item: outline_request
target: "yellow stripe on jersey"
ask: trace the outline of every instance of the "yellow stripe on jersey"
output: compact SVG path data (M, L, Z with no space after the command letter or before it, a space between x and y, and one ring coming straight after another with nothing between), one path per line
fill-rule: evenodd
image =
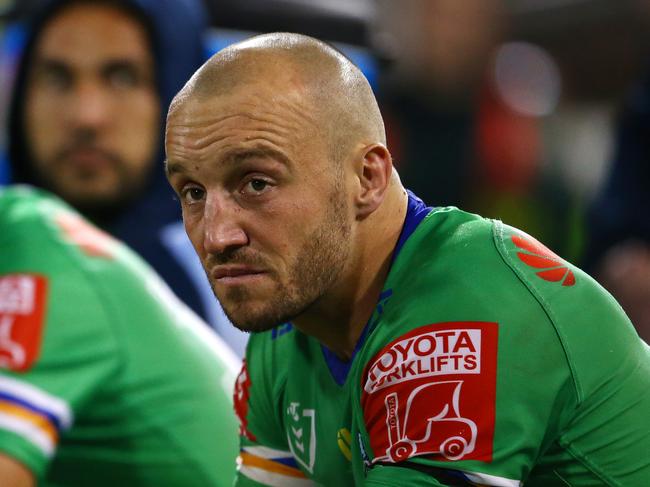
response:
M301 470L273 461L242 451L240 454L240 458L242 466L254 467L278 474L299 478L307 478Z
M49 438L53 444L56 444L58 440L58 434L57 430L49 420L42 416L28 409L7 401L0 399L0 413L15 417L16 419L28 422L37 428Z

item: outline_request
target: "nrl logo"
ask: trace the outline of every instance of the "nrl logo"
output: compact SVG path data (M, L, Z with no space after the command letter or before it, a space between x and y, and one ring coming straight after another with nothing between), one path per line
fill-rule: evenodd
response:
M300 409L300 402L291 402L286 411L288 419L288 425L287 436L290 449L294 457L309 473L313 473L313 469L316 456L315 409Z

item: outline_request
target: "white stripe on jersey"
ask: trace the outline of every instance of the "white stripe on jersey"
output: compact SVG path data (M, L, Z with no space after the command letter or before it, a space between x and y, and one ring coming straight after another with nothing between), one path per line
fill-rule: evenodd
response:
M55 445L50 437L34 424L29 421L16 416L0 412L0 428L17 434L27 440L34 445L45 454L48 458L52 456L55 450Z
M475 483L488 486L503 487L518 487L522 486L521 481L477 472L461 471L469 480Z
M250 479L260 483L266 486L275 487L314 487L317 485L311 479L292 477L278 473L270 472L261 468L242 465L238 468L240 473Z
M0 391L21 400L53 415L59 420L62 429L68 429L71 425L73 420L73 416L70 408L67 402L60 398L44 391L31 384L0 375Z
M278 450L263 446L248 446L242 448L246 452L262 458L268 459L287 458L294 458L292 453L289 451L284 451Z

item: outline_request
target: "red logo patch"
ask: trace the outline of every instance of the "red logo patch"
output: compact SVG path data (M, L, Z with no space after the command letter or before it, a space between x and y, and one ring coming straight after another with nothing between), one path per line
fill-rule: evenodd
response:
M68 239L82 249L83 252L90 256L97 257L111 258L112 256L110 249L113 239L107 234L89 223L74 213L62 212L57 215L56 221Z
M527 252L518 252L517 255L522 262L531 267L544 270L535 273L541 278L547 281L556 282L563 281L562 286L572 286L576 283L574 273L563 263L562 259L539 242L532 239L527 239L518 235L512 235L512 241L517 247Z
M42 276L27 274L13 274L0 277L0 367L7 368L16 371L25 371L29 369L39 354L44 321L47 290L47 279Z
M256 441L255 436L247 429L248 423L247 417L248 411L248 403L250 395L250 390L251 382L248 374L246 360L244 359L241 371L240 372L235 383L234 394L234 409L240 423L240 435L245 437L252 441Z
M413 330L387 345L370 361L363 374L362 407L372 449L375 455L373 462L400 462L414 456L426 455L435 460L478 460L488 462L492 460L495 411L496 370L498 325L494 323L476 322L457 322L427 325Z

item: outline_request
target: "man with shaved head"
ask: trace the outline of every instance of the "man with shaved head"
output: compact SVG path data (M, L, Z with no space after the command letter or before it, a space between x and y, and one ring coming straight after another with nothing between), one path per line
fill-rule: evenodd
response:
M167 175L181 202L186 230L227 315L236 326L252 333L235 392L236 410L240 418L241 452L237 486L450 485L650 485L650 353L612 298L588 276L521 231L453 208L431 208L402 187L386 146L382 119L371 89L360 71L336 50L310 37L280 33L255 37L216 53L189 81L171 105L166 130Z

